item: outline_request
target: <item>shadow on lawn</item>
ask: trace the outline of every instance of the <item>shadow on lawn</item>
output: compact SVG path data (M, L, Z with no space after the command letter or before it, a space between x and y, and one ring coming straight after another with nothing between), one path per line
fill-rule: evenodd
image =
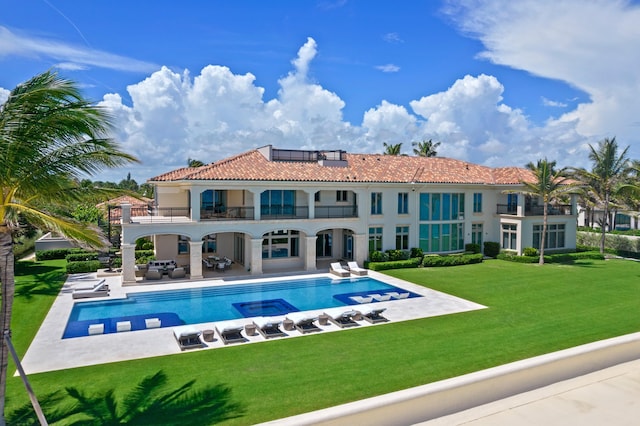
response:
M199 390L192 389L196 380L192 380L174 390L166 390L167 377L162 370L153 375L145 377L138 385L118 401L114 388L87 396L78 388L70 387L46 396L39 401L49 424L54 424L64 420L64 424L77 425L183 425L195 425L215 424L224 420L241 417L245 411L241 404L231 401L231 388L223 385L208 386ZM9 414L8 424L39 425L38 421L30 403Z
M59 268L45 265L37 262L16 262L15 269L15 277L28 276L33 276L34 280L25 281L18 279L16 282L15 294L22 297L29 298L33 295L57 295L66 276L65 272Z

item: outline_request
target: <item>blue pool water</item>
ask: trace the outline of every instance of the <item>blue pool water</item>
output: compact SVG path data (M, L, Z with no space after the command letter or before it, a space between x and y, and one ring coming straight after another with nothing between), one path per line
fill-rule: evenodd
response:
M187 324L194 324L258 316L283 315L290 312L320 309L358 304L349 296L364 296L368 294L392 292L404 293L408 291L368 277L335 280L327 277L312 278L252 284L241 284L178 290L132 293L125 299L82 302L74 304L63 338L86 336L89 324L105 323L105 333L115 332L116 321L131 320L132 330L145 329L144 318L160 318L163 327ZM411 291L409 297L421 297Z

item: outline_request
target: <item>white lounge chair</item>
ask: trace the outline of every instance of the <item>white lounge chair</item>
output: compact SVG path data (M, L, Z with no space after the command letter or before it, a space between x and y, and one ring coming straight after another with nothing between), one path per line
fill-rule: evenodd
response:
M386 310L386 308L372 308L365 310L361 311L362 317L367 321L371 323L387 322L389 320L380 314Z
M249 340L243 336L242 333L244 326L239 324L230 324L218 325L218 323L215 327L223 342L225 344L245 342Z
M350 272L342 267L340 263L338 262L334 262L336 263L331 263L330 267L330 271L331 273L340 277L348 277L350 276Z
M90 324L88 327L88 334L91 335L103 334L104 332L104 326L103 322L98 324Z
M348 262L348 267L350 271L352 274L360 276L364 276L368 274L368 270L360 267L358 265L355 261L352 261Z
M334 308L332 309L328 309L324 311L324 314L328 316L330 321L336 325L342 328L350 327L359 325L354 319L355 316L359 315L359 312L351 309L347 310L340 308Z
M350 299L360 304L371 303L373 300L373 298L369 296L365 297L361 296L351 296Z
M91 289L83 290L74 290L72 294L73 299L85 298L100 297L109 296L109 287L106 285L104 279L101 283Z
M379 302L383 301L387 301L391 299L391 295L389 294L379 295L381 294L372 294L370 295L373 299L374 300Z
M253 320L253 322L256 326L258 331L262 336L266 338L281 337L287 336L287 334L280 330L279 326L282 322L281 320L273 318L265 317L258 317Z
M116 331L119 332L124 332L131 331L131 321L120 321L116 323Z
M321 331L321 329L314 323L318 318L314 316L299 312L293 312L288 314L286 318L293 321L295 328L300 332L304 334L305 333Z
M174 328L173 333L181 349L182 350L196 348L200 348L204 346L200 338L201 332L195 328L189 327L184 327L180 328Z

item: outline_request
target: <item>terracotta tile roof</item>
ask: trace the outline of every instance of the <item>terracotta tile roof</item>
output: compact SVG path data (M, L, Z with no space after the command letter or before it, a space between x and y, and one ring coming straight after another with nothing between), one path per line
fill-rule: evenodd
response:
M133 206L138 206L140 205L145 206L154 200L144 197L140 197L140 199L127 195L123 195L98 204L97 203L96 207L103 207L109 205L116 206L120 206L120 204L125 203L131 204Z
M346 154L347 167L323 166L315 162L268 161L258 150L252 150L199 168L182 168L150 179L151 182L163 182L197 180L266 181L343 182L410 183L503 184L519 184L521 179L532 178L530 173L527 169L513 167L507 168L492 168L449 158L437 157L392 156L376 154Z

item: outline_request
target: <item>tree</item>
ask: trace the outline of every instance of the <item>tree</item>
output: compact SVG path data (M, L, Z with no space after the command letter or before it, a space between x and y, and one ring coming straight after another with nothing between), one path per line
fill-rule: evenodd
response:
M604 254L606 231L611 222L609 217L611 204L616 196L625 192L631 185L630 181L632 169L627 153L629 146L620 152L615 137L611 139L606 138L598 143L597 147L589 146L590 150L589 157L592 163L591 171L581 168L572 170L572 175L578 180L591 188L597 200L603 206L603 220L601 227L600 252Z
M205 165L203 162L198 160L189 158L187 162L189 168L190 167L201 167Z
M15 287L12 233L16 230L18 215L23 216L29 223L59 232L70 238L95 247L103 246L103 241L97 229L69 218L56 216L49 211L48 207L54 205L70 205L84 199L92 191L80 186L81 177L93 174L106 168L117 167L137 160L132 156L121 151L116 143L106 136L111 128L110 117L105 110L93 105L83 97L74 82L60 78L55 72L47 71L17 86L0 109L0 192L2 197L0 201L0 277L2 288L2 303L0 315L0 332L10 335L12 308ZM4 415L8 349L4 339L0 339L0 425L6 424Z
M537 164L529 163L525 166L534 174L535 181L531 182L524 181L521 183L525 186L525 190L518 190L517 192L527 195L541 198L543 202L543 226L541 236L539 254L539 265L544 264L544 249L546 237L548 217L548 206L566 194L575 190L575 186L568 183L566 175L567 169L556 170L556 161L548 161L545 157L544 159L537 160Z
M385 149L383 153L383 155L392 155L396 156L401 155L401 151L402 143L394 144L387 144L386 142L382 142Z
M432 139L426 140L420 142L411 142L414 147L413 151L415 155L425 157L435 157L437 154L436 147L440 146L441 142L433 142Z

